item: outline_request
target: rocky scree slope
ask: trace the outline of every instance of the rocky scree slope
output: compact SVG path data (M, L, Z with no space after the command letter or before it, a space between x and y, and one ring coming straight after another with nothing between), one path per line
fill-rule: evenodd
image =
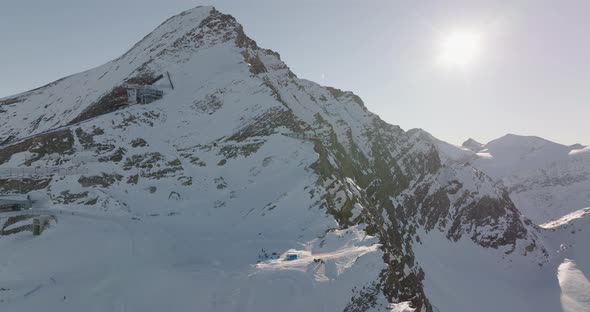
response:
M298 78L281 60L278 53L261 48L245 34L234 18L209 7L199 7L170 18L121 57L95 69L67 77L37 89L0 100L0 167L52 167L86 170L86 174L68 175L55 174L0 178L0 190L6 194L40 190L48 194L54 204L102 214L145 216L162 213L162 209L202 209L209 212L203 218L219 215L217 227L244 233L269 233L273 236L305 241L320 237L328 230L363 227L367 234L379 238L383 267L374 272L373 281L354 287L352 295L344 293L344 311L366 311L377 307L380 296L391 302L410 301L417 311L432 311L433 307L423 286L424 273L412 249L421 242L418 232L440 232L450 241L469 241L483 248L497 249L505 257L525 257L533 264L544 264L547 256L536 229L517 210L507 193L476 167L449 162L426 134L404 131L383 121L368 110L357 95ZM144 84L167 71L176 85L172 91L163 80L156 84L164 91L164 98L151 104L129 106L116 93L127 83ZM320 222L314 216L317 211L326 217ZM292 226L282 225L290 218Z

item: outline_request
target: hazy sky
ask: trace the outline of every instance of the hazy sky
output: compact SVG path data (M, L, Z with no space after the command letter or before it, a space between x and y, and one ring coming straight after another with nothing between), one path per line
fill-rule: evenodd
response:
M171 15L200 4L212 4L225 13L233 14L244 26L246 33L263 47L274 49L299 77L355 92L363 98L368 108L389 122L407 129L419 127L442 139L458 144L469 137L485 142L508 133L539 136L565 144L590 142L590 1L529 0L525 1L479 1L308 0L291 1L283 0L207 0L201 1L179 0L0 0L0 98L39 86L64 76L100 65L119 56ZM437 64L441 39L456 29L480 33L481 53L477 60L461 69Z

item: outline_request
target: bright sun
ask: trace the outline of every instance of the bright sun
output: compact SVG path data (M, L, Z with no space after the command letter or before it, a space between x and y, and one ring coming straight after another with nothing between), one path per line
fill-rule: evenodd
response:
M481 37L479 33L473 31L457 30L447 34L440 42L440 49L439 60L442 64L447 66L464 68L476 62L481 53Z

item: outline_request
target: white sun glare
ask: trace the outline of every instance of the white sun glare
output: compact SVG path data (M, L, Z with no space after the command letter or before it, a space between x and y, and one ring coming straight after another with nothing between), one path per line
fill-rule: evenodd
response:
M481 38L480 34L474 31L461 30L457 30L447 34L447 35L443 37L440 43L440 47L439 62L448 66L465 68L467 66L475 62L481 54Z

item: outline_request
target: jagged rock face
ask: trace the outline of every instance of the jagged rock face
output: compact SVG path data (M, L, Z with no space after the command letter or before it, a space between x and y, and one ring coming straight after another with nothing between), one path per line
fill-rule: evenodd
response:
M139 197L149 193L154 202L163 205L181 205L182 199L202 198L202 204L221 210L236 209L235 222L244 218L241 227L247 227L254 216L272 218L268 228L282 234L281 218L295 212L280 210L285 198L297 188L301 209L318 209L325 212L336 227L345 228L364 223L368 234L377 236L382 245L383 270L376 272L374 280L362 291L354 291L345 311L365 311L375 306L380 292L391 302L411 301L418 311L433 311L422 284L424 274L413 254L413 245L419 243L418 229L443 232L451 240L469 239L483 248L497 248L508 254L532 254L532 261L544 261L543 247L536 238L535 229L525 222L504 191L496 187L490 178L470 166L447 163L429 136L417 135L388 124L369 112L357 95L297 78L275 52L259 48L243 31L233 17L206 7L191 10L169 19L120 58L95 69L57 81L46 86L2 101L0 141L9 142L0 147L0 163L6 166L42 166L53 160L46 157L59 155L58 165L78 169L77 156L96 159L83 165L89 173L65 178L57 174L50 177L37 177L36 189L45 188L54 202L66 205L128 211L145 204ZM164 98L151 104L130 106L112 95L126 83L142 84L167 71L176 85L174 91L161 81L159 87L165 90ZM265 184L264 175L286 173L281 191L275 194L258 189L255 200L246 190L253 184ZM312 239L328 228L312 222L300 237ZM238 208L242 200L253 207L242 215ZM143 208L152 213L159 210L157 205ZM17 191L0 180L2 189Z

